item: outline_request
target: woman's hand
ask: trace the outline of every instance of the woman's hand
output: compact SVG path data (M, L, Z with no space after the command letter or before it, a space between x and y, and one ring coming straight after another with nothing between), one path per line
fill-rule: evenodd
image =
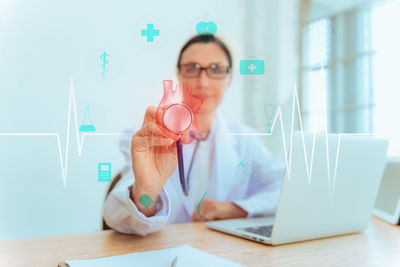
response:
M133 135L131 145L132 167L135 178L131 197L140 211L147 216L151 216L155 214L155 203L161 191L168 179L173 173L177 166L177 154L175 141L164 134L158 126L155 119L156 107L149 107L146 111L142 128Z
M208 198L205 198L195 210L192 216L192 221L196 222L199 221L210 221L214 220L227 219L242 218L247 217L247 212L235 204L231 202L225 202L215 201Z

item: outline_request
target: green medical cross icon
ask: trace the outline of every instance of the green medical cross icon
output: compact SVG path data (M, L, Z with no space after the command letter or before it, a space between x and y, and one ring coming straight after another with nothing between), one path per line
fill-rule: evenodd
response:
M154 24L147 24L147 29L142 29L141 32L141 36L146 36L147 38L147 42L153 42L154 40L154 36L158 36L160 35L159 30L154 30L153 25Z

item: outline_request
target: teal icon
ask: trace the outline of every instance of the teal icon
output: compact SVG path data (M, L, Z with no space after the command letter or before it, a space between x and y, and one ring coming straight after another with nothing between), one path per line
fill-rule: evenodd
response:
M243 159L236 167L247 177L254 183L261 184L265 183L264 182L262 176L254 167L250 166L246 160L247 159Z
M274 117L275 111L275 105L273 104L267 104L264 106L265 116L267 120L267 123L268 133L271 133L271 129Z
M139 198L140 203L147 209L148 209L148 208L154 201L146 194L142 194Z
M85 115L84 120L79 129L80 132L95 132L96 130L95 126L92 123L90 117L90 110L89 106L85 106Z
M160 35L159 30L155 30L153 24L147 24L147 29L142 29L141 32L141 36L146 36L147 38L147 42L154 42L154 36L158 36Z
M207 22L201 21L197 23L196 28L197 33L200 35L204 42L209 42L214 34L217 32L217 26L214 22L210 21Z
M261 75L265 73L265 67L264 60L250 59L246 59L248 60L241 60L240 63L240 74L243 75Z
M247 166L247 162L246 159L243 159L236 167L242 171L242 173L246 175L246 176L250 178L252 174L252 170L248 164Z
M217 26L214 22L210 21L207 22L201 21L196 25L196 30L199 35L206 35L204 34L214 35L217 31Z
M100 60L102 60L103 61L101 65L102 70L102 74L104 78L106 72L108 71L106 67L106 64L110 63L109 62L106 57L110 55L106 54L106 52L102 52L104 53L100 56Z
M101 182L111 182L111 163L98 163L98 181Z
M246 167L246 159L244 159L235 167L239 168L239 166Z

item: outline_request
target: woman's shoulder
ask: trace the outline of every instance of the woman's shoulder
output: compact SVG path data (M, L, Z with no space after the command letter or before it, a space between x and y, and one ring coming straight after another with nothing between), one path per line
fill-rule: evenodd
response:
M230 132L231 131L233 133L242 133L240 134L247 133L252 134L257 133L256 129L253 128L245 124L233 122L226 122L226 126Z
M252 150L261 148L265 146L260 139L260 136L258 131L254 128L242 123L229 122L225 122L225 131L232 134L231 136L236 140L234 140L242 149L240 150Z
M273 162L277 166L282 163L277 161L277 159L263 141L262 138L266 136L261 132L256 130L256 129L244 124L230 122L226 124L227 130L233 133L239 133L236 135L232 135L234 139L232 141L236 143L236 146L234 146L236 149L238 154L244 157L248 162L252 162L252 164L255 162L269 162Z

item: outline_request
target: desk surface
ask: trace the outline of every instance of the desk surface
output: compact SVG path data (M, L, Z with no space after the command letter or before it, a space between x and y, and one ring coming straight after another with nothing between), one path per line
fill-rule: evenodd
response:
M173 247L186 244L232 261L248 266L400 266L400 227L393 226L374 217L371 224L365 232L361 233L298 243L272 247L228 235L207 229L203 223L193 223L170 225L160 232L144 237L120 234L110 230L99 232L83 234L0 241L0 266L25 266L56 267L58 263L68 259L81 259L110 256L135 252Z

